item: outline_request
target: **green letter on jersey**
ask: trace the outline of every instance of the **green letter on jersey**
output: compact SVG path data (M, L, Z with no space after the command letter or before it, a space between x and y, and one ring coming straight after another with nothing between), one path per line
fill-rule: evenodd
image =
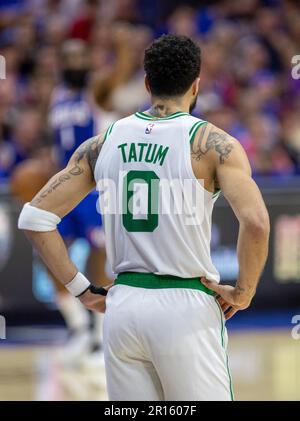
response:
M159 178L154 171L129 171L124 178L123 187L123 224L126 230L130 232L152 232L158 227L158 213L159 191ZM138 219L138 215L134 215L134 194L138 195L139 204L146 206L147 212L147 217Z
M122 154L122 158L124 163L128 162L126 160L125 149L127 145L127 143L125 143L120 145L117 147L121 150Z
M169 149L169 147L163 147L161 144L158 150L155 158L153 162L154 164L158 161L160 162L158 163L162 166Z

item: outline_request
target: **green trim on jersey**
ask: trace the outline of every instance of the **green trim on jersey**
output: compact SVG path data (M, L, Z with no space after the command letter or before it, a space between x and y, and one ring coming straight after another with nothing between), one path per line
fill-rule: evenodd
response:
M203 120L199 120L192 126L189 132L190 140L190 144L192 144L194 140L196 134L199 128L203 125L207 123L207 121ZM219 189L212 193L212 198L214 199L219 197L221 193L221 190Z
M208 121L202 120L198 120L197 122L196 120L196 124L195 122L189 131L189 132L190 137L195 127L200 123L203 123Z
M233 389L232 378L229 366L228 356L225 345L224 336L225 327L223 319L223 312L219 303L215 298L215 301L218 307L220 312L221 324L221 343L226 355L226 369L228 374L229 380L229 384L231 400L234 401L234 394Z
M108 137L110 135L115 124L115 122L111 124L108 130Z
M192 144L194 140L196 134L199 128L203 125L207 123L207 121L203 120L195 123L191 128L189 132L190 140L190 144Z
M145 113L141 112L136 112L138 113L133 114L137 117L144 120L151 121L169 120L174 119L178 117L185 116L190 116L190 114L189 113L179 112L174 113L169 115L170 116L159 118L160 117L155 117Z
M115 123L115 122L111 124L107 129L104 136L104 142L106 141L108 137L111 133L114 125Z
M150 289L180 288L184 288L193 289L199 290L209 295L214 295L214 292L203 285L200 280L200 277L192 278L183 278L170 275L157 275L152 273L130 272L125 272L118 274L117 278L114 282L114 285L122 284L128 286L145 288Z

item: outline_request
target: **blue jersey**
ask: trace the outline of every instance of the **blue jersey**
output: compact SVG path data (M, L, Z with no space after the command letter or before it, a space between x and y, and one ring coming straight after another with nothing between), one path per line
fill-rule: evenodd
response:
M88 100L84 91L75 93L65 88L59 88L54 95L50 110L50 123L55 139L55 143L58 150L58 158L62 167L66 165L77 148L86 140L94 136L97 130L97 124L94 110ZM103 233L101 229L102 224L101 215L96 211L98 194L94 191L89 194L82 202L66 216L62 220L58 227L60 233L65 240L72 240L78 238L86 238L93 248L103 247Z
M76 149L86 140L92 137L96 134L97 127L94 110L88 100L84 91L74 93L65 88L59 88L59 89L54 96L50 110L50 124L53 131L56 145L58 149L58 154L61 166L65 166L66 165Z

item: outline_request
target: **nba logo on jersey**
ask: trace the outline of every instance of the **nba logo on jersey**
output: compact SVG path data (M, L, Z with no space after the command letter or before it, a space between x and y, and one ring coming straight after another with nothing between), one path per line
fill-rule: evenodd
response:
M154 123L149 123L146 128L145 133L146 134L151 134L151 132L154 126Z

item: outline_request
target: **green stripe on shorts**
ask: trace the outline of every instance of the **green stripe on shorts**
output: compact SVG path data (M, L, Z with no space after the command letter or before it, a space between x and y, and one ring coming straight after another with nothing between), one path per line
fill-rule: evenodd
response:
M228 375L229 381L229 385L230 391L231 401L234 401L234 396L233 387L232 378L229 366L228 356L227 351L225 346L224 335L225 328L223 320L223 312L219 303L217 300L215 300L220 312L221 324L221 342L222 346L225 351L226 357L226 368Z

